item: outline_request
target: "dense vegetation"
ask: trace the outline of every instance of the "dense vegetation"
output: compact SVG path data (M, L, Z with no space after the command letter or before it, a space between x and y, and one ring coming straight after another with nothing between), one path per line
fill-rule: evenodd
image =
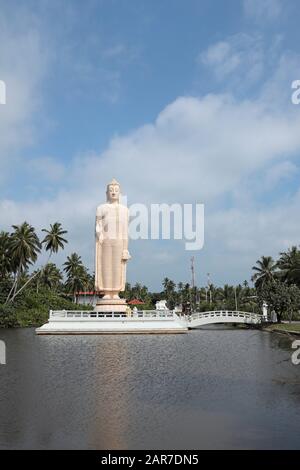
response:
M65 237L67 233L58 222L43 230L44 238L40 240L34 228L26 222L20 225L14 225L11 233L0 231L0 327L39 325L47 321L49 309L67 309L84 308L76 305L76 291L94 291L94 277L83 264L80 256L76 253L70 254L60 270L52 261L52 257L60 250L63 250L67 242ZM128 300L137 299L143 302L145 309L154 308L156 300L166 299L170 309L180 304L186 314L195 309L201 311L223 309L251 311L261 312L262 302L267 302L270 310L276 311L279 320L296 318L299 313L300 299L300 250L295 246L287 251L280 253L279 258L276 262L270 257L263 256L253 268L252 286L246 281L236 286L226 285L222 287L215 286L211 283L204 287L192 287L187 283L178 282L177 286L173 280L167 278L163 280L161 292L151 293L146 286L137 283L132 287L128 282L123 296ZM40 268L29 273L30 268L36 264L42 249L48 254L46 263Z
M267 257L263 256L252 269L256 272L252 277L257 292L258 300L258 305L262 305L263 301L267 302L269 309L275 311L279 322L283 319L291 320L295 318L299 319L300 303L300 250L294 246L285 252L280 253L279 259L275 262L272 257Z
M263 303L267 302L270 312L275 310L279 322L283 319L290 320L299 319L300 301L300 251L297 247L293 247L287 251L280 253L278 261L274 261L272 257L263 256L252 269L254 273L251 279L255 285L251 288L247 280L237 286L225 285L221 287L215 286L211 283L204 287L192 287L181 282L176 285L173 281L167 278L163 279L163 291L159 293L149 293L147 287L136 284L133 288L127 283L125 294L127 299L137 298L144 301L147 306L153 306L157 300L164 298L168 301L168 307L173 309L175 305L182 305L184 313L193 310L206 311L223 309L238 310L261 313Z
M226 285L223 287L217 287L210 283L207 287L191 287L189 283L185 283L179 282L176 286L175 282L165 277L162 283L163 291L156 293L152 293L148 291L147 287L137 283L133 287L127 282L124 296L130 300L135 298L144 301L146 308L153 308L155 302L162 299L166 299L169 308L172 309L177 305L181 305L185 313L195 309L203 311L219 309L227 309L234 310L238 307L240 310L255 311L257 308L256 290L248 285L247 280L242 285L234 286Z
M11 233L0 231L0 327L21 326L40 325L46 321L50 309L73 309L80 308L74 303L76 291L93 289L93 277L84 266L80 256L74 253L67 257L66 261L63 265L63 272L49 259L66 245L67 241L64 237L67 232L61 228L61 224L57 222L48 229L43 229L45 236L41 241L34 228L26 222L20 225L14 225ZM45 265L29 274L29 268L35 264L42 249L48 254L47 261Z

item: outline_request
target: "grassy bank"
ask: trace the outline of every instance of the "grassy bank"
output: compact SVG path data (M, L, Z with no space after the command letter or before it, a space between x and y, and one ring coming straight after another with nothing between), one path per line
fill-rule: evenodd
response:
M279 323L281 324L276 324L270 325L264 328L264 330L273 332L279 332L283 333L300 335L300 323Z

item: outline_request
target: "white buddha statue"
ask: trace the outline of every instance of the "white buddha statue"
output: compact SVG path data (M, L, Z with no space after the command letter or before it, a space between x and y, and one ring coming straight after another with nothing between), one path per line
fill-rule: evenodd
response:
M108 184L106 193L107 199L107 203L98 206L96 213L96 245L95 268L95 287L97 292L104 294L103 300L119 300L119 292L125 290L126 272L126 264L130 257L128 250L128 234L129 212L127 207L119 203L120 195L120 184L114 179Z

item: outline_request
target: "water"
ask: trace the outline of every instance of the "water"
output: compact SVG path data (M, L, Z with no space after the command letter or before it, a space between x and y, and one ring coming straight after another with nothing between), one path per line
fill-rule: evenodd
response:
M292 365L290 358L292 338L253 330L245 330L217 327L192 331L184 335L57 336L35 336L33 329L0 330L0 339L5 340L7 348L7 366L0 365L0 448L82 449L146 449L213 449L218 448L253 449L300 448L300 366Z

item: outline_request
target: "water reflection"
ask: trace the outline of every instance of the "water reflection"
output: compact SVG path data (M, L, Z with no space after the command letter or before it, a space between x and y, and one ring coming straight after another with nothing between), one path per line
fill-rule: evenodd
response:
M7 346L7 366L0 366L0 447L5 448L238 448L299 448L300 414L299 407L300 393L299 378L300 366L293 366L290 359L292 338L253 330L218 328L191 331L186 335L73 336L34 336L34 329L25 329L1 331L1 339L5 339Z
M101 344L96 344L96 356L102 361L94 364L97 392L94 397L94 406L95 416L89 431L88 440L88 447L93 448L127 448L127 437L129 424L128 405L130 399L130 390L127 378L129 374L129 358L128 343L123 341L120 343L117 337L111 337L111 341L103 348Z

